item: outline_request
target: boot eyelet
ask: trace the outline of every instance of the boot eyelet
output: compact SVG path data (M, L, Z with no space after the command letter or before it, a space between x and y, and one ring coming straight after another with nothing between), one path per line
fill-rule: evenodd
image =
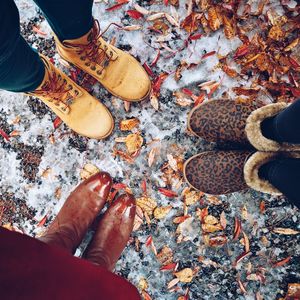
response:
M93 71L97 70L96 69L96 67L95 66L91 66L90 70L91 69Z
M85 63L85 66L90 66L90 63Z
M102 75L102 73L99 69L97 72L98 75Z
M73 88L73 87L70 83L68 86L71 91Z
M79 91L78 90L74 90L75 94L78 95L79 95Z
M67 83L67 80L65 79L62 81L65 83Z

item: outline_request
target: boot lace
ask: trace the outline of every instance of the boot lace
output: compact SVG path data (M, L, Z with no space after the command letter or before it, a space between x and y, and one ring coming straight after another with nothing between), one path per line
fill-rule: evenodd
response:
M48 76L49 76L48 80L44 83L40 89L35 90L33 94L36 96L41 96L46 97L49 102L53 102L57 106L59 106L62 111L67 111L69 106L73 103L74 98L79 95L79 91L73 87L73 85L60 75L53 71L49 70Z
M106 29L101 35L100 30L100 26L98 20L94 20L94 25L88 37L88 44L79 44L69 43L65 42L65 45L77 48L76 51L80 57L80 60L85 61L85 65L93 71L95 71L98 75L102 75L104 69L108 66L110 61L112 60L115 53L106 43L101 41L100 39L106 31ZM101 68L97 68L97 64L101 66Z

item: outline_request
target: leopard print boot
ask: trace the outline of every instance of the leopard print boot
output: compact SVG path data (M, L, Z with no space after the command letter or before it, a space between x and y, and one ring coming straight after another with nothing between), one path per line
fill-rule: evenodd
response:
M261 166L273 160L284 157L300 158L300 152L263 152L237 151L231 150L233 151L209 151L198 154L187 160L184 165L184 176L187 183L193 188L209 194L217 195L226 194L243 190L249 188L262 192L274 195L281 195L282 193L266 180L259 177L259 170Z
M242 190L247 188L247 185L244 179L243 169L248 157L251 156L251 151L235 151L208 151L196 155L187 160L184 166L184 176L187 182L195 189L210 194L217 195L230 193Z
M279 143L263 136L261 129L261 122L267 118L274 116L283 110L287 107L287 103L277 103L271 104L261 107L252 103L237 102L232 100L221 99L208 101L194 108L191 112L188 119L188 126L189 130L199 137L211 142L236 144L248 147L253 147L260 151L300 151L300 146L287 143Z

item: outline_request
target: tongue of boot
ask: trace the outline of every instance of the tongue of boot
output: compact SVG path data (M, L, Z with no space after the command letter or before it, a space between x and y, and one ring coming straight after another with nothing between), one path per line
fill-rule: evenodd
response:
M76 44L85 45L89 43L91 41L93 33L93 27L91 30L86 33L86 34L79 38L70 40L65 40L62 42L69 44Z

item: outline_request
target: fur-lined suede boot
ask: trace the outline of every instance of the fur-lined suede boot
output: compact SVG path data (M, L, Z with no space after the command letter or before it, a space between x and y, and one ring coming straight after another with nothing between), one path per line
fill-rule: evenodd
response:
M140 101L148 98L151 90L151 82L145 70L137 60L129 54L113 46L105 41L100 33L99 23L96 20L92 29L86 34L78 39L70 40L60 41L55 37L58 52L63 59L71 63L89 74L97 80L113 95L127 101Z
M194 108L189 115L188 124L189 129L196 135L208 141L215 142L226 142L237 143L246 146L251 146L260 151L300 151L300 145L287 143L280 143L262 136L261 123L266 119L276 115L286 108L289 105L283 102L271 104L261 107L254 104L239 102L231 100L220 99L208 101Z
M299 158L300 154L299 152L262 152L240 151L231 151L210 151L201 153L194 156L187 160L184 166L184 176L188 184L189 184L195 189L210 194L217 195L226 194L243 190L249 188L253 188L254 190L274 195L279 195L283 194L268 181L259 177L259 169L265 164L271 161L284 157Z

